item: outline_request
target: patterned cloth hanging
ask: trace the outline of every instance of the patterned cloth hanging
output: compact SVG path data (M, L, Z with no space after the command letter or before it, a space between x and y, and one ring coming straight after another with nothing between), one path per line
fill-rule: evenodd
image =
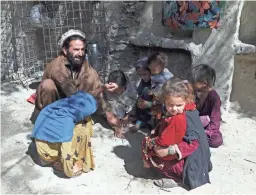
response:
M218 28L219 24L221 9L225 6L225 1L211 0L213 1L164 1L163 4L163 16L162 14L163 25L171 28L174 30L193 30L197 28Z

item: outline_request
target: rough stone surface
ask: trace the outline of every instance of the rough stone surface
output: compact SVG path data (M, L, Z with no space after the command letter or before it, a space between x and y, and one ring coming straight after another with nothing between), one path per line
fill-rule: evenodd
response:
M155 48L153 47L158 47L168 49L182 49L191 52L191 55L194 56L198 56L201 52L202 45L196 45L191 41L193 40L175 40L167 38L155 36L153 33L143 32L144 33L139 33L137 34L139 35L130 37L130 42L135 45L139 46L150 47Z
M139 53L136 52L136 48L132 47L129 43L129 34L133 32L133 29L137 29L140 23L138 19L142 9L144 8L144 2L128 2L122 1L124 2L109 2L105 3L105 7L107 11L106 15L107 15L106 19L107 23L106 25L108 30L107 37L109 44L109 51L111 55L108 58L108 71L114 70L120 68L124 70L124 71L128 71L133 65L138 58Z
M12 43L12 25L11 20L12 22L12 16L10 11L11 9L11 5L9 2L3 3L1 1L1 80L4 80L9 77L10 74L12 73L14 61L13 56L13 48L14 50Z
M241 15L241 19L239 31L239 40L240 40L245 43L249 44L256 45L256 28L255 21L256 11L255 13L256 7L256 2L254 1L244 1L244 4Z
M44 47L42 43L43 39L38 37L37 34L42 35L42 31L38 30L30 24L28 14L29 16L29 10L33 7L33 2L17 1L1 1L1 47L2 45L1 52L1 66L2 64L1 74L2 80L12 80L16 79L14 73L18 74L21 73L20 77L26 76L28 79L34 73L43 69L43 63L44 51L43 53Z
M234 45L235 47L235 53L238 54L251 54L256 52L256 47L254 45L248 44L243 43L239 41L240 42L238 42Z

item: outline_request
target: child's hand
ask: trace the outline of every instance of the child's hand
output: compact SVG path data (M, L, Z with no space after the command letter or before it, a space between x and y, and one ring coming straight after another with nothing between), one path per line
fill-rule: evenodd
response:
M115 91L118 87L119 86L115 83L110 83L112 82L105 84L104 86L107 91L111 92Z
M151 149L153 149L154 145L155 147L154 140L155 139L151 139L148 144L148 147Z
M122 139L124 139L123 128L121 127L114 127L115 133L115 137Z
M121 122L120 121L114 114L110 112L106 112L106 115L108 123L112 126L119 126L120 127L121 126Z
M164 148L160 146L156 146L155 148L154 146L154 150L157 156L162 158L163 157L168 156L168 148Z
M146 101L141 98L139 98L137 104L140 109L144 109L149 108L152 106L152 103L148 101Z
M172 155L176 154L176 150L174 146L172 145L168 147L155 146L154 148L153 148L157 156L162 158L163 157L170 155Z
M155 129L151 130L151 135L154 135L155 133Z
M147 161L143 160L143 164L144 168L150 168L151 166Z
M128 114L126 117L125 117L121 120L121 124L124 128L125 127L130 123L130 118Z
M149 90L148 93L148 95L154 95L153 91L151 90Z

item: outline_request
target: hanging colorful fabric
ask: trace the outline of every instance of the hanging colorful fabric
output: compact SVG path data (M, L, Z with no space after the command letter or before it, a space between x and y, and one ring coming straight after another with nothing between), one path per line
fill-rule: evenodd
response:
M218 28L219 24L221 8L223 8L225 4L225 1L211 0L213 1L163 1L163 13L162 17L163 21L163 25L171 28L174 30L193 30L197 28Z

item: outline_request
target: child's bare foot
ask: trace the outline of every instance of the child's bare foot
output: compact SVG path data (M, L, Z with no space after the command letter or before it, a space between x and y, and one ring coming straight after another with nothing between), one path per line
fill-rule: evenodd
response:
M133 133L137 132L143 125L144 123L141 121L140 120L136 121L136 124L132 127L130 128L130 132Z
M119 128L118 127L114 128L115 130L115 137L122 139L126 138L124 137L124 133L123 128Z
M150 168L151 167L149 163L147 161L143 161L144 168Z
M137 124L131 127L130 128L130 132L132 133L136 133L139 129L140 128Z

